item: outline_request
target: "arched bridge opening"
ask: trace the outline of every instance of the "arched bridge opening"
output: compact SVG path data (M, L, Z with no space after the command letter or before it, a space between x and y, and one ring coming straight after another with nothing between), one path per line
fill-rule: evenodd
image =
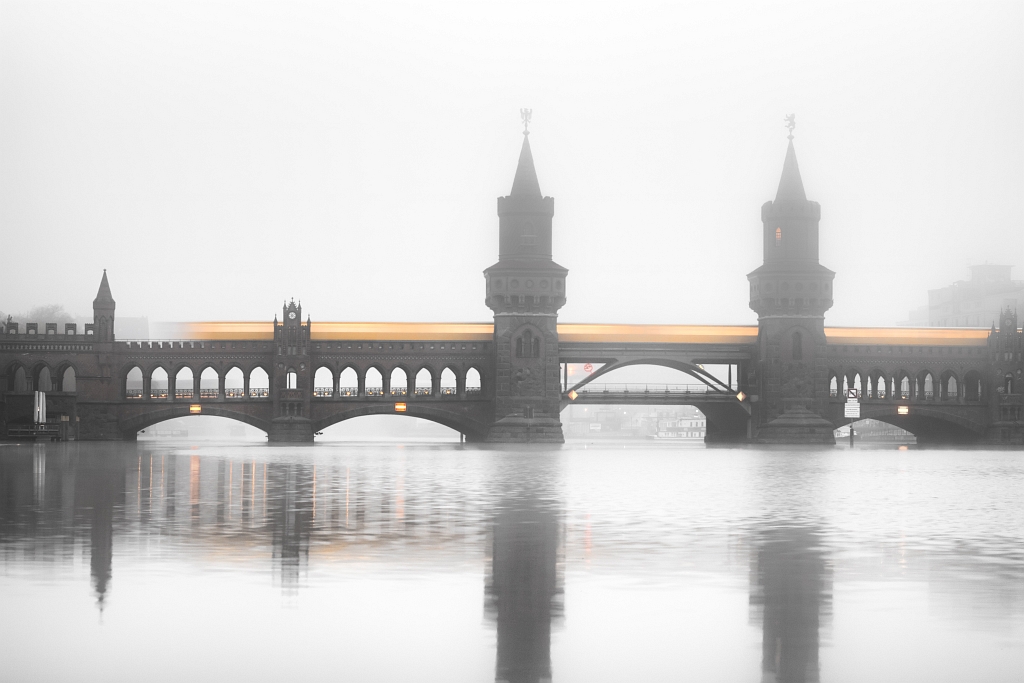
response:
M639 358L606 362L588 372L583 379L567 385L563 398L563 407L570 406L562 421L569 423L569 433L580 437L581 422L595 432L605 429L621 416L634 422L627 431L643 433L654 438L673 438L692 439L698 432L706 443L738 443L749 439L750 405L736 388L738 376L734 366L723 365L725 378L718 376L706 366L671 358ZM563 369L566 378L570 375L568 364ZM638 406L645 406L646 410L637 412Z
M121 437L127 440L136 440L142 431L154 436L151 428L170 420L186 418L197 423L202 422L198 418L217 417L252 427L268 434L270 427L269 420L234 409L230 406L203 404L200 411L195 410L194 404L181 404L173 403L148 407L149 409L123 419L119 422L118 427Z
M490 426L489 417L484 410L471 408L450 409L442 404L409 402L396 402L364 403L350 405L340 404L337 410L326 416L313 421L313 431L319 436L324 435L329 428L355 419L369 416L388 417L393 419L416 418L450 429L457 439L459 434L467 441L484 441ZM399 428L403 433L415 432L415 427ZM440 436L444 433L427 429L427 433ZM377 425L385 424L378 420ZM412 420L409 425L416 425ZM332 437L339 433L335 431Z

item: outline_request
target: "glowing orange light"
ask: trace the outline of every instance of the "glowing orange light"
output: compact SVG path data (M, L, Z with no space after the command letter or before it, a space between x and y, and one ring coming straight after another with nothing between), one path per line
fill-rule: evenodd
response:
M746 394L744 392L740 391L736 396L737 399L742 402L746 398Z
M396 402L395 405L395 412L407 412L407 404L404 402Z
M201 404L191 404L189 407L189 414L201 414L202 410Z
M568 396L570 400L574 400L578 397L578 393L574 390L571 390L568 394Z
M909 406L899 406L898 405L897 410L898 415L908 415L909 413Z

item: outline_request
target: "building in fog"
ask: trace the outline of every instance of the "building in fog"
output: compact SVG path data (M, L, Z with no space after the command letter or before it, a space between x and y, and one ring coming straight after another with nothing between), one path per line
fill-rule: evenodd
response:
M633 406L569 405L563 413L566 437L579 439L602 438L650 438L703 440L706 432L706 421L702 412L693 406Z
M1024 304L1024 281L1011 279L1011 265L985 265L970 266L971 275L969 280L956 282L944 288L929 290L929 301L927 309L927 321L922 320L921 311L912 312L910 323L938 327L989 327L997 322L1001 313L1007 306L1016 311Z

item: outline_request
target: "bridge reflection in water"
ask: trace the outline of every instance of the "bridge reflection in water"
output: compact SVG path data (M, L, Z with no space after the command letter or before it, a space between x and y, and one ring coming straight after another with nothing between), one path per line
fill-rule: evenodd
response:
M481 602L495 636L492 667L497 681L538 683L559 678L559 670L576 666L557 645L580 627L605 607L586 604L593 585L566 605L566 565L576 562L572 581L588 581L580 561L614 567L620 597L632 581L665 588L694 581L694 575L750 577L745 590L759 636L761 681L775 683L813 683L822 678L822 630L832 615L834 544L846 542L857 556L846 560L862 580L882 568L888 583L898 574L955 592L976 618L987 609L998 613L985 629L1002 634L1006 624L1024 623L1024 567L1012 529L1003 520L1013 483L1001 489L978 460L951 462L956 477L973 468L978 476L956 487L966 506L983 495L993 513L976 511L971 533L986 539L983 553L954 526L930 537L935 520L963 517L935 507L933 493L905 509L893 551L885 550L888 527L883 522L878 559L860 537L843 539L834 528L848 527L878 504L870 489L847 490L831 511L832 520L815 521L813 502L829 471L847 460L742 452L633 452L627 479L617 451L610 459L597 452L569 454L494 452L460 448L337 450L324 459L293 452L267 459L264 449L146 448L118 443L12 447L0 452L0 559L7 583L45 572L51 583L78 582L74 567L87 567L96 604L108 624L129 624L132 604L161 578L194 571L204 577L225 571L244 580L269 574L276 589L287 596L310 595L324 601L324 587L359 580L350 568L377 575L376 590L394 590L415 575L470 575L469 621L478 625ZM731 613L728 599L707 613L698 604L669 615L669 621L622 623L610 613L596 631L611 634L623 653L636 652L639 639ZM417 596L391 597L382 592L371 597L380 608L358 614L382 642ZM730 641L707 641L756 666L750 642L734 629ZM974 637L978 672L1002 672L999 654ZM216 606L182 594L190 609L231 621ZM1002 479L1021 479L1021 469L1005 458L992 462ZM917 490L909 481L889 487L881 479L873 485L885 501L896 491ZM431 620L441 632L461 617L454 605ZM333 619L356 619L350 605L332 603ZM146 602L145 620L162 619L167 606ZM618 652L602 651L590 655L618 666ZM686 644L664 661L686 662ZM915 467L925 467L939 456L924 454ZM413 647L417 642L389 641L388 648ZM936 477L933 471L913 480L920 486ZM859 609L847 594L844 610ZM75 604L61 605L73 619ZM25 590L52 591L50 584Z

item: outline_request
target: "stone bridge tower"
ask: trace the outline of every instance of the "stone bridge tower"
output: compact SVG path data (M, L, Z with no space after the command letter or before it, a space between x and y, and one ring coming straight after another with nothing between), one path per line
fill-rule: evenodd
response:
M542 196L534 165L528 131L524 131L524 140L510 196L497 199L499 222L499 261L484 271L486 283L486 303L494 313L495 366L494 392L495 420L487 439L493 441L563 442L559 416L561 394L557 324L557 312L565 302L565 280L568 270L552 261L552 226L554 199Z
M274 415L268 437L269 441L300 442L313 442L312 422L310 418L310 400L312 393L313 372L310 351L310 321L302 322L301 317L302 307L293 300L282 307L282 322L274 321L274 361L270 380Z
M824 313L832 306L834 272L819 264L819 234L820 204L806 199L791 134L776 198L762 205L763 241L763 265L749 274L750 306L758 315L759 328L757 362L758 421L756 440L764 442L807 443L834 443L833 426L822 417L828 407L828 375L825 359Z

